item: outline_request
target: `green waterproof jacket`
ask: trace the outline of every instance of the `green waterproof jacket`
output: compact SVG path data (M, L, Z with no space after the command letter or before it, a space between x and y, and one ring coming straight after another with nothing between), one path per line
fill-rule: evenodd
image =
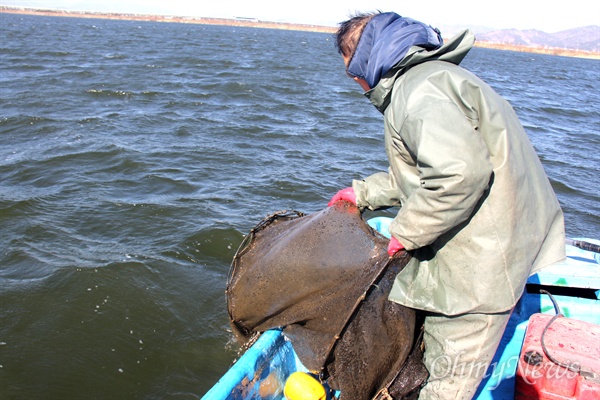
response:
M565 240L563 214L545 172L512 107L487 84L458 65L473 45L474 35L466 30L437 50L428 51L415 47L365 95L384 114L385 144L390 166L388 172L377 173L363 180L354 180L353 185L359 207L373 209L388 206L401 206L389 230L413 255L411 262L399 273L389 299L409 307L451 315L470 313L494 313L510 310L521 296L527 279L534 272L565 257Z

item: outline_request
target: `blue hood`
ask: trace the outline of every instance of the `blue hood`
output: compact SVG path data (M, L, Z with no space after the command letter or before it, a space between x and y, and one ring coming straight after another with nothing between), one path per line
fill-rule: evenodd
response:
M352 59L347 69L349 75L366 80L370 87L374 88L382 77L399 62L401 61L412 46L419 46L431 51L442 46L443 42L440 32L430 26L409 18L405 18L393 12L379 14L372 18L364 29Z

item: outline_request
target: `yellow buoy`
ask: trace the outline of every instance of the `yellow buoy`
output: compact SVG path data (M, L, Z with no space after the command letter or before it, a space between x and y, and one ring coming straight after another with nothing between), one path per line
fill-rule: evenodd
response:
M303 372L293 372L288 378L284 387L284 395L287 400L326 400L326 393L325 388L321 385L319 381L312 376Z

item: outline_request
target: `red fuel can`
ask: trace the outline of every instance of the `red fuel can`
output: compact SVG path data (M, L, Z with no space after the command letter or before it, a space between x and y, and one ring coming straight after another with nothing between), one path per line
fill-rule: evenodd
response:
M563 317L556 318L544 332L554 315L535 314L530 317L516 372L515 399L520 400L530 399L551 400L600 400L600 325ZM542 345L542 334L544 336L545 352Z

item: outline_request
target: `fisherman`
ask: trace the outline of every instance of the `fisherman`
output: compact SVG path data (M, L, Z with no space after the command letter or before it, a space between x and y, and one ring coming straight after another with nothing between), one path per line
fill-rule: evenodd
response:
M389 228L391 235L388 251L390 256L403 249L412 255L411 261L398 275L389 296L390 300L425 312L424 332L425 362L430 375L419 399L469 399L473 397L490 364L514 307L523 292L527 278L542 268L566 257L563 214L546 174L512 107L480 79L458 65L474 44L474 35L467 29L444 44L440 32L430 26L392 12L359 14L341 24L336 35L336 46L344 61L347 73L364 89L365 95L384 116L384 139L390 169L353 182L351 187L341 190L329 201L329 206L340 200L350 201L360 208L373 210L393 206L400 207Z

